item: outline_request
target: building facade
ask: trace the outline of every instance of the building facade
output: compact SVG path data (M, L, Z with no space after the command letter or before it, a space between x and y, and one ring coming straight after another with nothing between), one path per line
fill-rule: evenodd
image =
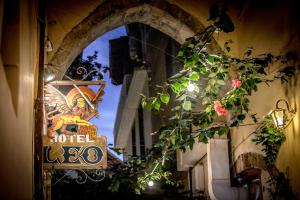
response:
M40 119L35 112L35 105L39 105L38 97L41 85L39 81L43 71L43 66L47 65L56 75L57 80L61 79L66 70L78 54L90 43L104 33L122 25L136 23L143 23L162 32L180 43L186 38L200 31L209 24L208 20L210 1L151 0L150 1L122 0L107 1L103 0L71 1L49 1L44 6L42 1L29 1L4 0L0 2L0 31L1 41L0 86L1 97L0 114L2 164L0 168L0 179L3 186L0 192L1 199L27 199L38 198L37 193L42 192L39 181L40 172L39 167L40 153L37 134L42 134L41 126L35 125L35 120ZM229 172L239 173L254 169L260 169L259 174L263 192L260 198L269 199L264 181L267 175L261 162L262 151L251 140L252 127L234 128L229 138L216 138L210 141L208 145L200 144L196 145L192 151L184 153L177 152L178 170L190 171L193 175L190 188L213 199L240 199L245 192L241 188L231 187L232 179L235 175ZM220 50L228 39L234 40L230 55L241 58L248 47L254 47L256 55L267 52L278 54L293 50L299 53L299 36L300 18L296 0L285 1L280 0L275 2L245 1L232 7L229 13L235 26L235 31L228 34L216 34L211 45L211 50ZM141 145L150 146L156 141L148 135L160 124L155 122L158 118L153 119L151 113L139 115L138 98L132 96L134 105L124 103L127 107L131 126L125 129L126 135L116 143L121 147L136 146L126 151L138 154L142 153ZM299 111L286 131L286 140L280 150L276 164L278 169L286 173L295 191L300 191L300 159ZM251 97L251 110L259 115L264 115L274 108L276 101L281 98L285 99L294 107L299 107L300 97L299 92L299 70L296 75L287 86L275 82L271 87L263 86ZM145 69L133 70L132 77L125 75L124 85L129 84L129 88L122 93L127 99L131 98L130 84L142 81L137 90L143 92L150 76L152 81L162 81L165 76L160 70L152 68L151 73ZM139 118L143 115L143 121L151 120L151 127L142 127ZM137 138L134 145L123 142L131 135L131 139ZM51 51L43 52L45 43L51 43ZM142 129L144 129L144 145L141 138ZM40 189L33 190L36 184ZM256 187L255 181L251 187ZM159 58L154 60L160 62Z

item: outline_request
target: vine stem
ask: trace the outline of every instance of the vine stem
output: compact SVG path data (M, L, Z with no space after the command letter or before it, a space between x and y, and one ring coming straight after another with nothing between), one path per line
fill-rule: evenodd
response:
M168 144L165 148L162 155L162 166L164 166L166 158L166 154L167 154L168 147L170 144L169 142Z
M259 125L263 124L263 122L260 122L256 123L242 124L241 124L236 127L243 126L250 126Z
M153 169L150 174L151 176L155 171L158 166L159 166L160 162L157 162L157 163Z

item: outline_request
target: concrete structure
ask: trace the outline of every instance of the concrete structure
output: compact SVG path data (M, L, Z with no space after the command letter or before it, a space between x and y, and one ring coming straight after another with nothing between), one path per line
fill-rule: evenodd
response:
M116 125L114 129L115 135L115 146L118 148L124 149L125 154L134 155L141 155L141 151L145 151L145 147L151 147L152 144L150 134L143 134L146 132L140 128L140 124L142 121L143 126L149 124L149 121L147 124L147 120L139 121L140 101L141 97L138 93L144 93L148 88L146 87L148 79L147 72L146 70L135 70L132 78L129 83L129 87L127 92L125 92L127 87L128 82L123 85L122 91L122 95L123 99L120 99L120 103L118 107L119 113L118 111ZM141 144L141 138L145 138L143 146L142 148ZM142 115L147 115L147 113L142 111ZM125 79L126 82L129 79Z
M187 37L203 29L209 22L207 21L210 1L186 0L108 0L75 0L71 2L66 0L47 1L47 7L45 20L37 16L41 1L14 1L5 0L0 2L0 25L1 47L0 80L1 103L0 107L1 157L2 161L0 173L0 180L3 186L0 193L1 199L32 199L33 195L34 131L34 100L37 95L38 64L43 57L38 49L44 44L39 43L40 25L46 23L46 36L53 46L53 50L45 55L45 62L56 74L59 80L71 62L89 43L104 33L121 25L137 22L146 24L164 33L180 43ZM211 50L219 50L228 39L233 39L231 56L242 57L245 50L250 46L255 48L255 55L267 52L275 54L283 53L293 49L299 53L299 36L300 18L296 1L245 1L229 11L235 25L235 32L228 34L216 34ZM209 155L212 143L208 145L199 144L192 151L185 154L178 153L178 169L185 170L194 166L193 173L199 180L193 179L195 190L201 189L207 195L218 198L218 194L212 193L218 191L216 187L212 187L218 178L228 179L228 175L219 177L209 173L209 168L213 169L214 162ZM300 95L299 70L296 75L288 85L281 85L278 81L270 87L262 85L257 92L251 98L251 111L260 115L264 115L272 109L278 99L285 98L294 107L299 107ZM252 142L250 134L253 128L249 126L232 130L230 140L231 157L229 167L235 166L237 172L251 168L244 158L257 161L251 166L261 169L261 180L267 176L260 161L261 149ZM295 191L300 191L300 141L299 126L300 112L297 113L286 134L287 138L280 150L276 166L282 171L286 171ZM227 162L221 169L223 174L228 173ZM215 156L223 156L216 148ZM228 140L224 138L221 147ZM265 193L263 199L268 199ZM228 192L233 190L229 187Z
M135 65L134 67L129 65L127 68L135 68L131 73L130 70L123 70L129 73L121 75L119 77L114 74L118 66L116 66L112 63L110 67L114 69L111 73L111 77L115 77L123 81L116 122L114 130L115 138L115 144L117 148L124 149L125 155L137 155L141 155L145 153L145 150L151 148L157 139L157 135L153 136L149 134L158 130L161 124L167 123L167 115L163 119L159 113L154 114L141 108L141 94L148 95L146 96L155 94L155 86L162 83L167 80L168 77L177 71L176 67L180 64L175 59L180 45L174 40L162 33L146 25L135 23L126 26L129 40L128 39L129 45L127 51L131 57L137 56L146 63L145 64L132 62L131 65ZM115 55L111 52L110 57L117 59ZM111 82L120 82L113 78ZM115 46L110 46L111 50ZM121 71L122 66L119 67Z

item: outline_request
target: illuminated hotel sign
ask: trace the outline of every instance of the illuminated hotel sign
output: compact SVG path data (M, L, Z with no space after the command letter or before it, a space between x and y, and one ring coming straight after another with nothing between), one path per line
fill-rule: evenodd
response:
M97 93L88 87L86 86L78 86L72 83L71 87L63 87L64 93L57 88L49 84L45 88L45 107L47 119L47 135L43 136L43 161L45 169L55 168L56 169L105 169L107 166L106 136L97 136L97 127L92 124L89 120L98 115L97 107L101 97L104 94L103 89L105 85L102 81L100 87Z
M45 135L43 139L44 147L44 168L70 169L104 169L107 167L106 136L95 137L93 140L89 135L68 135L62 134L51 139Z

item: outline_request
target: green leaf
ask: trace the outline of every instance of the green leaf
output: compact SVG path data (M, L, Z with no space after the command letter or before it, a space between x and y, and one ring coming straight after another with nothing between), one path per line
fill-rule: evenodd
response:
M189 82L188 80L182 80L181 85L186 88L187 86L188 88Z
M208 56L207 59L208 62L209 60L209 64L212 65L214 62L214 57L210 56Z
M256 115L258 114L252 114L251 117L254 123L257 123L258 121Z
M204 97L202 100L202 105L206 105L206 104L210 103L210 98L208 97Z
M179 57L183 57L184 56L184 52L183 51L179 51L177 55Z
M136 188L135 189L135 194L141 195L139 194L141 194L140 189Z
M221 12L223 13L219 15L219 20L213 24L215 25L215 26L219 28L226 33L228 33L234 31L234 26L230 17L224 12Z
M220 80L225 80L226 76L226 74L224 73L217 73L217 78Z
M201 65L198 69L201 74L205 74L207 72L207 68L203 65Z
M245 117L245 114L240 114L236 117L239 118L237 119L241 121L245 119L246 115Z
M252 53L252 49L249 48L244 54L245 57L249 57Z
M170 95L167 93L163 93L161 94L160 95L160 99L162 103L167 104L168 104L170 99Z
M231 127L235 127L240 123L238 122L240 121L236 120L229 126Z
M212 78L216 76L216 73L211 73L207 76L210 78Z
M145 108L147 104L147 102L145 98L144 97L141 101L141 104L143 108Z
M198 138L200 142L202 142L206 144L207 142L208 144L208 139L204 134L200 133Z
M170 139L173 146L174 144L175 146L176 139L175 135L172 135Z
M190 80L195 81L199 80L199 76L197 72L192 72L190 75Z
M174 93L179 94L181 90L181 84L177 82L171 84L171 88Z
M179 78L183 76L181 73L178 73L170 77L170 79L175 79Z
M216 82L216 80L214 79L209 79L208 84L214 85Z
M182 105L184 110L188 111L191 110L191 101L184 101L183 105Z
M230 48L231 47L227 46L226 47L227 52L230 52Z
M221 80L217 80L217 84L221 85L225 85L225 81Z
M206 92L208 93L211 89L211 85L208 84L205 89Z
M199 87L195 84L194 85L194 91L197 93L201 92L200 91Z
M159 111L161 105L159 101L156 99L152 102L152 104L153 108Z
M181 96L177 98L178 101L182 101L186 99L187 95L186 94L182 94Z

